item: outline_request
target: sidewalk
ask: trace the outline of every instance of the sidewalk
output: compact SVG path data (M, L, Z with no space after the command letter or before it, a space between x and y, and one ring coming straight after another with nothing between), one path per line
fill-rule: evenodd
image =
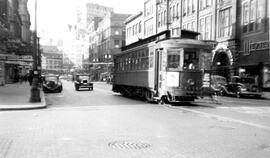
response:
M264 91L262 97L265 99L269 99L270 101L270 92L268 92Z
M30 96L30 92L31 88L28 83L24 83L20 84L21 83L17 83L13 84L7 84L4 86L0 86L0 110L21 110L32 109L45 108L46 106L46 104L43 91L41 90L40 92L41 102L35 103L31 103L29 102Z

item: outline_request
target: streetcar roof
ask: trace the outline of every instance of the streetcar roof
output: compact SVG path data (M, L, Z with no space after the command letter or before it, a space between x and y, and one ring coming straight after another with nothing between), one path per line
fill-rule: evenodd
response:
M157 46L155 47L169 47L186 48L192 48L207 49L211 49L211 45L208 44L203 41L199 40L191 39L185 39L175 38L171 38L169 39L157 41Z

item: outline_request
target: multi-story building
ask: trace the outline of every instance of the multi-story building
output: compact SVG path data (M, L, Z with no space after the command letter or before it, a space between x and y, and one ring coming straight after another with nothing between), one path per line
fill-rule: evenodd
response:
M57 46L47 46L43 45L42 47L41 45L42 53L42 70L43 72L52 73L58 73L62 72L63 68L63 52L58 50Z
M128 45L137 41L144 38L143 33L142 24L143 26L143 13L141 12L138 13L126 19L125 24L126 25L125 28L126 35L125 39L126 45Z
M98 62L98 57L99 59L98 54L98 30L97 32L99 22L103 19L101 18L97 17L93 19L93 20L88 27L89 37L89 60L87 61L92 62Z
M17 82L20 75L24 75L31 68L32 60L31 56L32 54L32 46L30 42L31 37L30 26L30 16L27 8L27 4L28 0L0 0L0 86L6 83L10 83Z
M98 53L99 51L98 57L98 61L101 62L112 62L112 56L121 52L120 48L125 45L125 26L124 22L128 16L131 16L127 14L110 13L105 17L103 19L99 24L97 29L98 33Z
M88 31L89 31L89 69L90 69L93 76L96 80L100 80L102 78L102 74L108 75L111 70L113 67L112 63L113 59L113 55L121 52L120 48L125 45L125 20L131 15L125 14L121 14L110 12L105 17L101 18L97 18L93 19L92 23L90 23Z
M145 38L156 34L157 27L156 22L157 24L156 20L157 16L156 11L156 4L157 0L145 0L144 2L143 19L144 30L143 31L143 35Z
M247 75L256 76L259 78L259 83L262 87L266 89L270 89L270 54L269 31L269 5L270 5L268 0L241 0L239 5L237 9L239 14L238 32L240 41L239 58L238 65L239 63L239 69L240 73Z
M217 43L213 53L213 63L212 67L215 74L225 76L228 80L232 75L237 74L237 66L236 62L239 48L239 42L238 37L239 39L238 30L238 24L239 20L237 19L238 17L237 6L239 5L239 1L233 0L216 0L218 1L213 1L216 6L215 12L213 14L217 16L212 16L217 20L213 20L217 25L212 24L211 28L214 30L214 36L213 41L214 39Z
M92 21L96 21L97 19L101 19L105 17L109 13L113 12L113 8L108 7L99 5L99 4L90 3L86 1L81 1L81 3L79 2L77 7L76 14L76 24L75 29L76 39L75 39L77 44L81 46L80 52L77 52L80 54L75 54L71 55L71 60L73 60L73 57L77 57L75 62L74 64L77 65L76 63L80 63L79 66L75 66L80 69L81 69L86 66L82 66L84 65L88 65L86 61L90 59L89 52L89 40L90 36L94 33L88 31L90 31L90 26L88 25L91 25ZM83 57L79 58L78 57L78 56L82 56ZM80 62L78 61L81 60Z

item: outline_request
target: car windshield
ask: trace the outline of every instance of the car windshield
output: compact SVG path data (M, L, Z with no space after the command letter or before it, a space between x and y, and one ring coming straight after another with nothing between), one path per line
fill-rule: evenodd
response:
M44 80L49 81L57 81L59 79L55 76L48 76L44 78L46 79Z
M89 80L89 76L78 76L78 79L81 80Z

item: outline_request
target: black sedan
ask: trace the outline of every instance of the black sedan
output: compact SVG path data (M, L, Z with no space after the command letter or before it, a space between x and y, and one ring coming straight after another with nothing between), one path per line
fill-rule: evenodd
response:
M55 75L46 75L48 76L44 76L43 83L43 91L46 92L60 92L58 93L62 92L63 88L62 83L59 79L59 76Z
M260 98L262 96L262 92L259 91L259 88L258 90L254 89L252 90L248 90L246 86L244 84L238 83L229 83L221 87L220 91L221 95L227 96L242 97L253 97Z

